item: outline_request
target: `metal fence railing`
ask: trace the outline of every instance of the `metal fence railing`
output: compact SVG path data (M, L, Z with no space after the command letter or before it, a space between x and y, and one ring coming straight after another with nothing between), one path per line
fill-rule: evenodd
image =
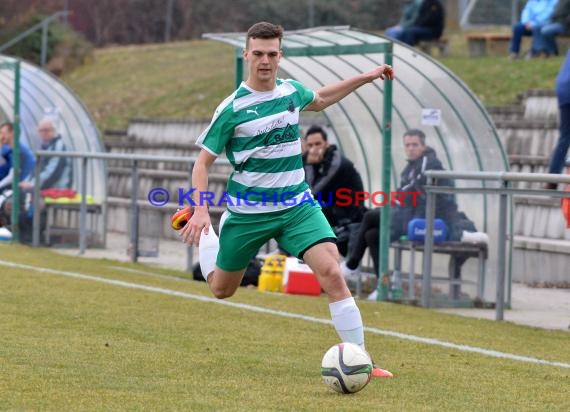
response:
M512 187L517 182L570 184L570 175L533 173L432 171L425 172L428 179L425 189L426 197L426 224L422 270L422 285L421 306L431 307L432 260L434 241L433 235L436 195L442 193L460 194L465 193L499 196L497 235L496 251L497 256L496 303L496 320L503 320L505 303L505 286L508 282L509 291L508 302L510 302L510 289L511 277L507 262L512 252L512 247L507 250L507 245L513 239L508 236L508 217L509 209L512 205L511 196L516 195L536 196L545 195L555 198L570 197L570 192ZM132 171L131 178L130 209L129 213L130 225L128 236L131 243L131 261L136 262L138 257L139 227L139 162L165 162L188 164L188 181L191 188L191 172L197 157L158 156L126 154L36 151L37 160L34 178L39 181L40 166L42 157L65 157L81 159L81 166L79 190L81 201L79 208L79 244L80 254L84 254L86 247L87 189L86 181L87 163L90 159L121 160L130 162ZM35 184L33 196L33 246L40 246L40 188ZM482 182L480 186L461 187L437 185L439 179L458 181ZM187 248L187 270L191 269L193 262L193 248ZM229 165L228 159L218 159L215 163Z
M504 316L506 275L507 269L507 241L508 209L512 203L509 198L513 195L546 195L557 198L570 197L570 192L562 191L531 189L523 189L512 187L512 183L523 182L570 184L570 175L535 173L489 172L470 172L436 171L431 170L425 173L428 179L426 189L426 233L424 243L422 288L422 306L430 307L431 301L432 258L434 241L433 232L434 226L436 193L463 193L494 194L499 196L497 239L496 249L498 256L497 263L496 296L496 320L503 320ZM481 181L481 187L463 188L437 185L438 179ZM490 187L485 182L498 182L498 187ZM509 292L511 280L510 274L508 280ZM512 254L510 248L508 254ZM510 303L510 291L508 300Z
M140 212L138 204L139 173L139 162L161 162L182 163L188 165L188 177L189 187L191 187L191 172L197 157L156 156L152 155L122 154L75 152L67 152L45 151L36 151L35 182L39 181L41 158L47 157L81 158L81 165L79 191L81 198L79 213L79 254L85 254L87 233L86 225L87 217L87 163L90 159L109 160L125 160L130 162L132 173L131 177L130 210L130 227L129 236L131 244L131 261L136 262L139 256L139 216ZM40 243L40 186L35 184L33 196L33 234L32 245L38 247ZM187 270L192 267L193 248L187 248ZM216 164L230 164L226 159L217 159Z

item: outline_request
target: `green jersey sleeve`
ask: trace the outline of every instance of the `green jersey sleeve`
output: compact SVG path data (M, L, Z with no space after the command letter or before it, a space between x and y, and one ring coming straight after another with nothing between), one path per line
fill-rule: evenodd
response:
M300 110L303 110L307 106L313 102L317 94L312 90L308 88L304 85L297 81L296 80L288 79L287 82L294 86L299 96L301 101L301 105Z
M228 104L224 106L222 104L217 108L210 124L199 137L196 142L197 145L218 157L223 151L228 142L231 140L234 135L234 114L232 104Z

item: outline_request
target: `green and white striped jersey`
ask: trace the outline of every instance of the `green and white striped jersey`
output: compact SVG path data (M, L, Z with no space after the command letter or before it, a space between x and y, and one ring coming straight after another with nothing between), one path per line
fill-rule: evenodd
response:
M296 81L289 79L277 79L276 86L273 90L261 92L251 89L243 81L238 89L218 106L210 124L197 140L197 145L218 157L224 149L229 160L235 168L227 183L227 206L230 211L240 213L266 213L285 209L299 203L303 199L312 199L309 187L305 180L301 151L299 120L299 113L315 99L315 92Z

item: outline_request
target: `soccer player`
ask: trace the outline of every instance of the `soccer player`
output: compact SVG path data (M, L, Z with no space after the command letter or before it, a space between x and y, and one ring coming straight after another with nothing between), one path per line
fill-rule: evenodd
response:
M197 202L192 217L180 232L184 243L199 246L199 258L202 272L214 296L221 299L231 297L237 290L249 261L264 243L274 237L283 249L305 261L315 273L323 289L327 293L333 323L342 341L354 343L364 348L364 334L361 314L341 274L335 236L319 206L307 200L312 199L309 187L305 180L301 151L299 116L300 110L319 111L337 102L358 88L377 79L394 79L393 69L384 63L370 71L313 91L296 81L276 78L281 55L282 27L266 22L258 22L248 30L243 57L248 66L248 79L218 106L210 124L197 140L201 150L192 171L192 185L198 194L208 190L208 169L224 149L235 169L228 181L226 194L228 209L221 218L218 237L211 226L207 205ZM372 375L377 377L392 377L391 372L375 367Z

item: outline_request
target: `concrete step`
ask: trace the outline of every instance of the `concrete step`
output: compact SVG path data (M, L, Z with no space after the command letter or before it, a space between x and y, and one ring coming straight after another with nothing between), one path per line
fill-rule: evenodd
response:
M516 197L514 200L514 218L513 225L514 235L545 239L549 241L570 241L570 230L566 229L566 223L560 207L560 199L550 198L524 198ZM563 253L570 254L570 247Z
M195 141L208 126L211 121L203 119L150 119L136 118L130 120L127 132L128 136L132 136L137 142L141 142L165 144L184 144L193 145Z
M513 244L512 272L514 281L530 284L540 283L567 284L570 280L570 256L568 252L570 249L570 239L559 240L539 238L532 236L523 236L519 235L514 237Z
M558 129L555 127L545 127L536 123L530 123L527 125L520 125L513 124L499 128L498 131L499 137L506 151L509 156L517 155L549 158L553 149L557 142L559 137ZM530 126L534 125L538 127Z
M177 203L180 189L184 194L191 190L191 185L189 172L185 171L146 169L138 169L138 199L148 199L149 194L154 189L163 189L167 191L171 199ZM109 167L107 180L108 184L108 195L112 197L119 197L130 198L132 191L132 172L130 168L120 167ZM209 185L208 190L214 194L214 199L219 200L226 188L228 174L213 172L209 174Z
M524 118L529 120L538 119L557 122L558 120L558 103L554 90L529 90L521 95L521 99L524 109Z
M524 114L524 108L520 105L513 106L495 107L491 107L487 108L488 113L490 114L495 123L503 121L507 121L516 120L523 118Z

